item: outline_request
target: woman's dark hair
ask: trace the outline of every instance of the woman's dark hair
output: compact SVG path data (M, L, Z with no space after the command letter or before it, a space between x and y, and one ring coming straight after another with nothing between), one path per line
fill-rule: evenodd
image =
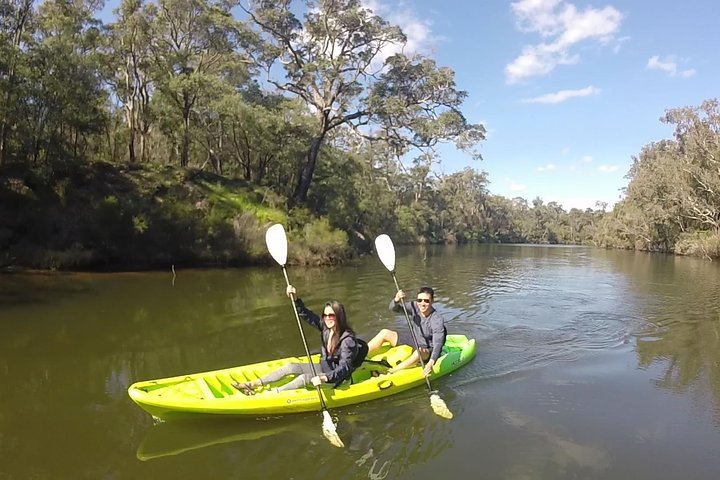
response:
M348 324L346 315L344 305L336 300L332 300L327 302L325 306L330 306L336 316L336 323L338 326L337 330L339 335L341 335L346 331L351 331L352 333L352 328Z
M348 331L351 333L355 333L347 322L347 317L345 314L345 308L342 303L341 303L336 300L331 300L325 304L326 307L330 307L335 313L335 324L337 327L335 330L335 334L328 339L328 351L333 352L337 346L337 342L339 342L342 334Z

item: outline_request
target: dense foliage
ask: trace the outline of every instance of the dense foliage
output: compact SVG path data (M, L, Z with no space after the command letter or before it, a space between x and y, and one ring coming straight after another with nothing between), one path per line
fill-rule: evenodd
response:
M357 251L369 250L373 236L387 231L399 242L512 242L589 244L718 256L719 186L717 101L709 101L701 107L668 111L665 121L677 125L676 138L644 147L630 172L626 198L609 214L602 208L565 211L555 202L504 198L490 193L487 173L471 168L444 176L432 173L439 144L450 143L479 160L477 148L486 133L482 125L469 123L460 110L467 94L455 86L454 71L424 56L401 54L407 39L401 29L364 8L359 0L249 0L123 0L109 24L97 19L102 2L95 0L4 0L0 5L0 262L48 267L84 267L94 265L153 265L166 262L253 263L268 260L256 247L268 222L285 221L298 258L305 263L338 261Z
M602 245L622 248L696 255L712 258L720 256L720 103L715 99L706 101L700 106L668 110L662 120L675 126L674 140L664 140L645 146L635 159L627 177L629 181L625 197L603 221L601 234L596 240Z

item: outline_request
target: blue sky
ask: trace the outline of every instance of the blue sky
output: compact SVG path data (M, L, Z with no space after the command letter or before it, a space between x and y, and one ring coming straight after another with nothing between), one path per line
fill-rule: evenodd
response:
M448 173L470 166L489 172L490 192L508 197L541 198L546 202L556 201L566 208L594 208L597 200L613 205L620 197L633 156L651 142L672 137L673 128L658 121L666 109L700 104L703 100L720 96L720 34L716 28L720 15L720 4L710 0L669 1L665 0L603 1L522 0L518 1L425 0L410 2L375 0L377 12L399 23L421 48L455 70L458 87L470 93L464 110L470 121L483 123L489 132L481 150L484 160L477 163L447 148L439 170Z
M408 37L407 52L416 51L433 56L439 64L455 69L457 86L469 94L463 110L470 122L484 124L489 134L480 149L484 159L479 162L452 148L442 148L442 160L435 170L448 174L468 166L488 172L491 192L510 198L521 196L530 201L539 196L546 202L555 201L567 208L594 208L597 200L613 205L620 197L632 159L648 143L672 137L673 128L658 121L666 109L699 105L703 100L720 96L720 34L717 29L720 6L715 0L599 0L592 2L573 0L414 0L364 0L369 9L403 28ZM105 9L114 8L118 1L110 0Z

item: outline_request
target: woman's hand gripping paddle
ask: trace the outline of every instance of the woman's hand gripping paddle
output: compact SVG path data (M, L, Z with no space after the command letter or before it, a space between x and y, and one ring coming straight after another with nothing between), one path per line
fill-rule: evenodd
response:
M400 290L395 273L395 251L393 243L390 237L385 234L381 234L375 240L375 247L378 255L381 261L391 274L397 291ZM426 384L430 394L431 407L436 414L444 418L451 419L453 415L442 398L439 396L438 392L433 390L428 377L425 377ZM413 329L409 315L403 299L402 304L403 309L416 349L419 354L419 344ZM420 360L421 368L425 369L425 365L420 354Z
M282 268L286 284L290 284L285 266L287 259L287 239L285 231L281 224L275 224L266 231L266 242L269 252L273 258ZM335 425L326 407L319 385L316 387L322 409L323 419L322 430L325 437L335 446L340 447L345 447L337 433ZM294 313L308 360L312 370L313 377L316 376L315 370L304 334L295 303L294 298L291 298Z

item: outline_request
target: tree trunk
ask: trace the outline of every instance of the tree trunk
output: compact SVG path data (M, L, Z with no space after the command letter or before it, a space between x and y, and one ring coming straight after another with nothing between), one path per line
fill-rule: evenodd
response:
M128 94L124 100L125 105L124 108L127 126L129 133L128 146L129 162L131 165L136 163L135 146L136 124L136 87L131 80L137 78L131 72L133 65L132 59L128 58L125 63L125 70L124 74L125 88L126 92L134 92L129 94Z
M182 167L187 167L189 162L189 115L186 115L184 119L183 138L182 138L180 163Z
M131 165L136 163L135 146L135 139L136 133L133 127L130 128L129 135L128 147L129 157L129 162Z
M305 203L307 199L307 194L312 181L313 174L316 166L317 158L321 146L326 132L324 132L313 139L307 154L306 161L293 194L292 201L293 205L301 205Z
M5 151L6 139L7 131L5 118L3 116L3 120L0 123L0 168L2 167L5 161Z
M140 161L141 163L145 163L146 159L146 135L143 131L140 134Z
M192 103L189 94L184 91L182 95L183 97L183 107L182 111L183 117L183 135L181 147L181 156L180 163L182 167L187 167L189 163L190 128L190 118Z

